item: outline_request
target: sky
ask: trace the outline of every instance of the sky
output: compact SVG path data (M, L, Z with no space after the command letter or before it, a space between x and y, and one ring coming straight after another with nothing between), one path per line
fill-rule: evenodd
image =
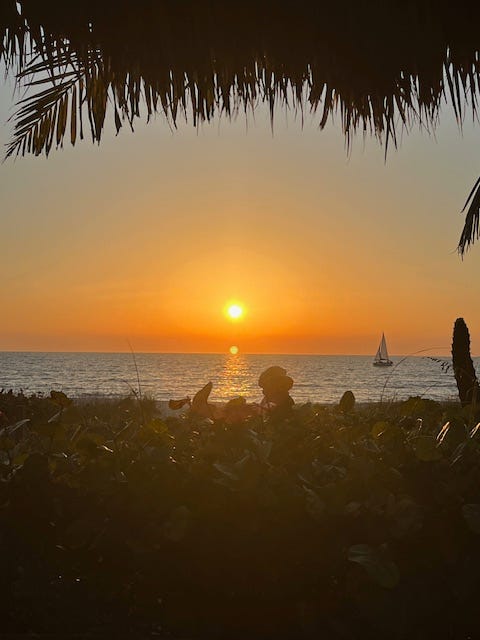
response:
M322 132L318 127L320 113L301 121L293 112L277 109L272 133L267 107L257 109L254 118L219 118L198 128L182 121L173 132L162 116L147 125L139 121L133 134L125 127L117 137L109 130L100 147L88 141L52 153L49 158L25 157L0 164L0 253L1 279L0 350L37 351L227 352L232 343L247 353L374 354L383 330L392 354L429 353L443 355L449 352L454 319L462 315L470 328L473 353L480 353L480 242L461 261L455 250L464 219L459 212L480 171L480 128L467 121L461 133L450 110L445 105L435 137L419 129L403 137L398 150L391 148L385 161L383 148L374 140L357 137L348 155L339 123L331 122ZM0 141L3 147L12 136L13 88L7 80L0 91ZM232 323L223 311L230 300L244 305L244 319Z

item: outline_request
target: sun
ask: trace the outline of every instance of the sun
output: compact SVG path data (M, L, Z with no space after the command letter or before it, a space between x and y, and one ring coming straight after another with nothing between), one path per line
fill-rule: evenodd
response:
M237 355L239 351L239 349L236 345L232 345L229 350L231 355Z
M243 314L243 310L241 306L237 304L234 304L229 306L227 312L230 318L235 319L239 319Z
M227 306L226 311L226 313L229 318L233 320L237 320L241 319L244 314L244 310L242 306L240 304L234 303L236 304L231 304Z

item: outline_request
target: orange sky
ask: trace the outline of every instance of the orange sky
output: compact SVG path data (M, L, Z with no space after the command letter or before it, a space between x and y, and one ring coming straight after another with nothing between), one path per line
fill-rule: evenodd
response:
M26 158L0 165L0 210L2 214L0 350L127 351L129 341L135 351L226 352L232 343L247 353L373 354L384 329L392 354L403 354L433 347L432 353L448 353L454 319L463 315L471 329L474 350L480 331L480 297L477 285L480 247L474 247L463 262L454 253L462 222L460 210L479 170L479 129L468 125L462 138L448 109L435 138L418 132L404 139L400 150L391 152L385 165L383 151L375 141L357 141L350 159L345 152L341 131L333 124L321 133L315 120L302 126L293 116L278 112L273 137L266 109L258 111L254 122L218 120L198 131L184 124L173 134L161 118L133 134L109 135L98 149L87 142L53 154L50 159ZM243 301L248 311L242 323L231 324L222 311L229 299ZM0 99L0 122L6 122L12 97L8 89ZM11 135L11 125L3 125L0 134L3 144Z

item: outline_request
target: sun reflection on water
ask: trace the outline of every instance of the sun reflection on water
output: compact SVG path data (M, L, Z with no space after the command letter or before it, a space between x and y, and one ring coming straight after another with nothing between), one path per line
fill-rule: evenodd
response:
M251 372L246 359L242 354L229 354L225 355L223 366L220 375L218 386L216 384L217 396L231 398L241 395L248 395L251 384Z

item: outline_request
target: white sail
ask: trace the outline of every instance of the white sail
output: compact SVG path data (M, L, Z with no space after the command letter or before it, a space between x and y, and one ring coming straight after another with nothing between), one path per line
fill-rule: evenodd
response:
M389 358L384 334L382 332L382 337L377 351L374 360L374 364L383 365L389 366L393 364L393 363Z
M384 334L382 332L382 337L379 349L381 359L388 360L389 360L387 348Z

